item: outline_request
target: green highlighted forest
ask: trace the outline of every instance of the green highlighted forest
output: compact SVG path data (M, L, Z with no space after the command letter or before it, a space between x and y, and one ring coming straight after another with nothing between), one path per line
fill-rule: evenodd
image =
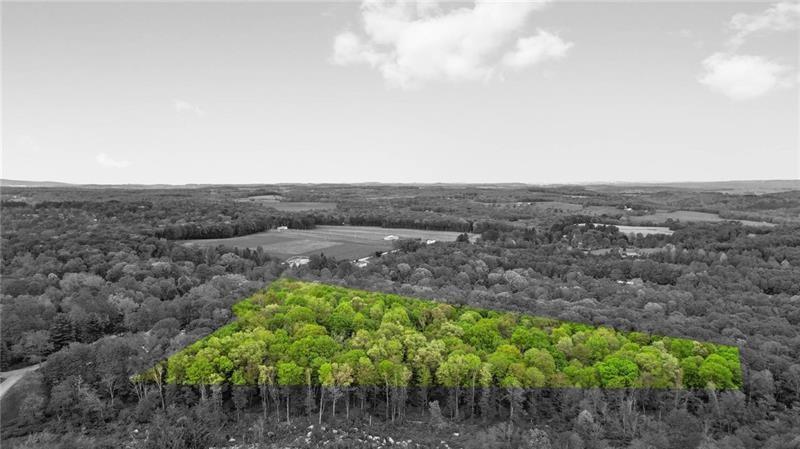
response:
M205 387L224 383L270 387L294 386L353 387L420 387L511 388L576 387L580 388L739 389L742 382L739 348L684 339L649 335L519 314L449 305L437 302L321 284L282 279L233 307L237 320L174 355L156 368L167 383Z

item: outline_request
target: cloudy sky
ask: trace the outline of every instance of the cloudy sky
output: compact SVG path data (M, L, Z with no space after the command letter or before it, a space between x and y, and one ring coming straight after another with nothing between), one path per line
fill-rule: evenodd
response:
M401 3L370 0L365 2L169 3L2 3L2 174L3 178L93 183L452 182L498 182L685 181L741 179L791 179L800 177L798 95L798 54L800 3L740 2L549 2Z

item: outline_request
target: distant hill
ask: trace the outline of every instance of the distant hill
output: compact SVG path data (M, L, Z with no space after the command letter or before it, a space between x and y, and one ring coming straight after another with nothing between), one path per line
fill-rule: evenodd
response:
M660 190L679 190L708 191L741 194L761 194L792 191L800 191L800 179L794 180L759 180L695 182L656 182L652 183L634 182L602 182L580 183L551 184L517 183L486 184L476 183L387 183L365 182L343 183L347 185L368 187L381 186L430 186L462 188L468 186L480 186L494 188L521 188L527 186L539 186L548 188L571 187L577 186L591 190L605 192L622 192L626 193L649 192ZM65 187L101 188L160 189L189 189L209 187L235 186L242 187L255 187L269 185L342 185L338 184L296 183L260 184L247 183L243 184L77 184L48 181L35 181L0 179L0 187L49 187L54 188Z
M0 187L56 188L66 188L70 187L75 188L77 187L89 189L104 189L108 188L127 189L189 189L207 187L219 186L219 184L185 184L181 185L163 184L77 184L49 181L30 181L20 180L0 179Z
M745 181L730 181L655 183L605 183L587 184L586 187L592 190L614 192L631 192L675 189L680 190L707 191L741 194L761 194L800 190L800 180L749 180Z
M72 187L76 186L75 184L63 183L64 182L41 181L12 180L10 179L0 179L0 187Z

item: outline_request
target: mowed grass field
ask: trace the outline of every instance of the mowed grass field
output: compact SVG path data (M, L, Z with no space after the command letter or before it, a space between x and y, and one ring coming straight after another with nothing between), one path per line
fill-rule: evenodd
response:
M629 222L635 224L651 222L655 223L664 222L668 219L679 220L682 222L711 222L734 221L740 222L742 225L751 226L764 226L771 227L775 224L761 221L739 220L725 219L714 213L701 212L697 211L678 210L676 211L660 211L652 214L639 216L632 216L628 217Z
M280 211L284 211L291 212L295 211L318 210L332 210L336 208L336 203L330 202L277 202L275 203L265 203L265 207L270 207Z
M617 225L613 225L618 228L620 233L627 234L641 234L645 236L653 234L657 235L659 234L672 235L673 231L666 227L648 226L637 226Z
M276 195L262 195L238 199L235 201L242 202L255 203L281 211L286 211L290 212L312 210L332 210L336 208L336 202L302 202L284 201L282 196Z
M308 256L323 253L327 256L339 259L356 259L373 255L377 251L387 251L392 249L392 241L383 240L386 236L393 235L403 238L444 241L449 242L455 241L459 233L455 232L356 226L319 226L312 230L278 230L238 237L223 239L190 240L185 244L205 247L222 245L234 247L255 249L261 247L269 255L284 258L296 256ZM477 235L470 235L472 240Z

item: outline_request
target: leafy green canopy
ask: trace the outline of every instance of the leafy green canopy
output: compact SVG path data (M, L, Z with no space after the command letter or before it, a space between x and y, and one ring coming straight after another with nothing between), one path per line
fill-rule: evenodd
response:
M691 388L740 389L742 378L738 349L730 346L643 334L525 315L459 306L375 292L369 292L322 284L283 279L233 307L237 321L222 328L164 361L167 383L187 385L209 385L227 382L239 385L409 386L492 386L513 387Z

